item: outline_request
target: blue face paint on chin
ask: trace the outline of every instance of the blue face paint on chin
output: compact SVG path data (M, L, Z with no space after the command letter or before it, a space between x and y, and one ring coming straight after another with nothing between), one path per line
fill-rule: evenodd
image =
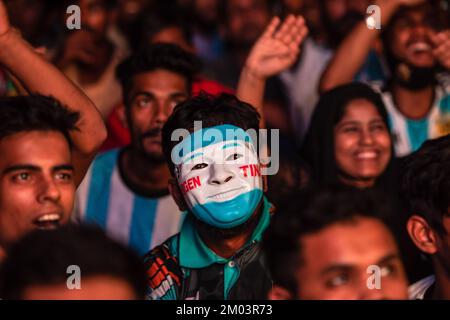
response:
M203 205L197 204L192 208L192 211L197 218L207 224L220 229L229 229L243 224L251 217L257 208L262 198L263 194L262 189L256 189L240 195L233 199L223 202L209 202Z

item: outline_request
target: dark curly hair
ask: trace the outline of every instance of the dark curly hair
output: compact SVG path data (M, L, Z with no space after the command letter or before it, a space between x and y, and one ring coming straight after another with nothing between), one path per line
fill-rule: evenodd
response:
M158 69L167 70L183 76L186 80L189 92L191 90L192 82L194 77L200 69L200 63L199 59L190 53L173 44L161 43L144 46L137 52L121 63L116 70L116 74L123 88L123 100L126 106L129 106L129 97L133 82L133 77L141 73L154 71Z
M434 229L441 234L447 234L443 225L443 218L450 215L450 135L446 136L435 140L426 141L420 149L406 158L403 165L402 176L401 194L405 199L408 206L409 214L421 215L430 225Z
M259 130L260 115L253 106L240 100L234 96L229 94L222 94L218 96L210 95L202 91L198 96L191 98L184 102L176 106L172 114L167 121L162 130L162 144L163 152L173 175L174 166L171 157L171 153L174 146L181 141L172 141L171 136L176 129L185 129L191 132L194 130L194 121L201 121L204 128L228 124L234 125L246 131L250 129Z
M6 97L0 98L0 139L20 132L29 131L57 131L63 134L71 146L70 132L74 130L78 130L76 126L80 116L78 112L74 112L70 111L53 98L48 96L36 95L28 96Z

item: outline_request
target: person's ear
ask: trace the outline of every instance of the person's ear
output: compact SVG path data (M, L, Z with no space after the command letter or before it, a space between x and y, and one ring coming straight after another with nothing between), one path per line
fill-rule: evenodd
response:
M118 118L120 122L124 128L128 128L128 124L126 114L126 108L124 104L121 104L116 110Z
M273 285L272 289L269 291L268 296L268 300L292 300L293 298L292 294L286 289L282 287L277 285Z
M180 211L184 211L188 210L188 208L180 189L176 179L172 178L170 178L168 187L171 194Z
M437 238L435 231L431 228L425 219L416 215L411 216L407 223L407 230L412 240L416 246L423 252L431 255L436 253L438 249Z

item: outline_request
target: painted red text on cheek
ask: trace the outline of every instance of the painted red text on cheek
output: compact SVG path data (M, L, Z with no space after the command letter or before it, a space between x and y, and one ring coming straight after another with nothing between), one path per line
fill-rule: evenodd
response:
M244 177L259 177L261 176L260 169L259 165L251 164L253 165L249 165L241 166L240 168L242 173Z
M199 176L189 179L182 183L182 188L184 193L188 193L188 192L198 188L201 186L201 181Z

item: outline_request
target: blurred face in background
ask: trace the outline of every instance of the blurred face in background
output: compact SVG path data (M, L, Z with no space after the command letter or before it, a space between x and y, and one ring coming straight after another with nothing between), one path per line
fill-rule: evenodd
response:
M291 13L301 13L305 4L305 1L303 0L282 0L283 4L287 11Z
M370 5L370 1L366 0L322 0L322 15L328 36L328 38L332 45L336 46L344 39L357 23L364 19L367 7Z
M194 47L188 42L184 33L178 26L169 26L163 29L162 29L156 33L149 39L148 39L150 43L163 43L174 44L178 46L184 50L189 52L194 53L195 51Z
M209 31L214 31L218 25L219 19L219 6L220 2L217 0L193 0L193 10L195 18L195 23L201 27L205 32L208 29L214 29Z
M262 0L228 0L226 8L227 20L226 26L227 28L227 38L234 44L246 48L250 48L262 33L269 22L271 17L271 11L269 7L268 1Z
M356 99L349 103L342 118L336 125L334 130L335 138L335 159L342 179L345 183L353 185L357 187L369 187L373 185L378 177L385 171L392 156L392 141L387 127L385 123L374 104L364 99Z
M110 11L107 5L106 0L79 0L79 4L81 12L82 25L93 31L98 34L105 34L109 25L110 21Z
M358 217L351 221L336 223L317 232L303 236L300 240L301 254L301 265L297 273L298 285L297 298L309 300L340 300L407 299L407 280L396 243L392 234L384 224L377 219L366 217ZM367 283L373 283L367 279L373 274L367 270L370 266L377 266L380 271L380 289L370 288Z
M117 6L118 20L120 24L124 24L133 23L137 18L142 11L152 2L148 0L117 0L118 5Z
M324 8L328 17L329 17L331 21L336 22L343 18L350 12L356 12L361 14L365 14L365 13L370 1L366 0L324 0Z
M435 33L438 27L435 22L436 18L433 16L433 12L429 6L426 5L407 10L402 11L393 23L389 31L389 41L390 49L394 56L400 60L416 67L433 67L436 61L432 53L434 48L429 36Z
M10 20L13 25L20 30L22 34L27 40L31 41L34 36L35 36L43 29L42 26L49 22L48 15L44 20L43 17L44 14L49 14L49 11L46 12L46 6L45 1L39 0L15 0L5 2L8 12Z
M134 149L144 156L152 160L164 161L161 142L163 126L177 104L187 99L189 95L189 88L187 80L181 75L167 70L159 69L153 71L140 73L133 77L133 87L129 95L127 105L127 118L132 140L132 144Z

